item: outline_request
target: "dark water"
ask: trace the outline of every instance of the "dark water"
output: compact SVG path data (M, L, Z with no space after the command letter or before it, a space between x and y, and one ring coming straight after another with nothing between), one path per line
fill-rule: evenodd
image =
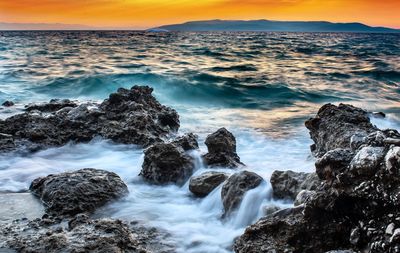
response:
M323 103L348 102L369 110L386 112L388 117L384 120L374 119L374 123L381 127L400 128L400 35L392 34L275 33L155 33L133 32L0 32L0 102L9 99L17 102L16 108L0 109L0 116L5 117L17 113L27 102L48 100L55 97L85 100L102 100L119 87L129 87L134 84L151 85L159 101L177 109L181 117L181 132L194 131L202 142L207 134L225 125L237 138L239 155L249 170L257 172L267 180L274 169L290 169L300 171L314 171L313 161L308 148L311 142L303 125L305 119L314 114ZM35 177L57 172L85 167L103 168L117 172L129 184L130 196L98 214L130 220L134 219L168 230L173 236L173 241L179 245L178 252L230 252L233 239L242 233L245 227L262 215L262 209L269 205L287 206L291 204L277 202L267 197L271 187L266 183L246 196L237 214L228 221L220 221L221 209L220 188L203 200L193 199L189 193L187 184L182 187L173 186L157 187L144 184L138 176L143 158L142 150L131 146L117 145L100 139L87 144L69 145L22 157L0 155L0 191L24 191ZM198 163L196 174L208 170ZM207 151L202 143L201 151L192 155L198 158L200 153Z

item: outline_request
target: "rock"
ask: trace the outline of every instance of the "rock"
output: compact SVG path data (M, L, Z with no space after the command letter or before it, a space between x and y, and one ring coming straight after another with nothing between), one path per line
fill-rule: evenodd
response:
M241 171L230 176L224 184L222 188L221 195L222 200L224 208L224 216L231 214L236 208L238 208L246 192L257 187L263 182L263 178L255 173L247 171Z
M192 177L190 180L189 185L189 189L195 196L200 197L204 197L206 196L221 184L228 178L228 174L220 172L216 172L212 171L210 172L206 172L200 175Z
M367 112L359 108L350 105L342 104L338 106L330 104L326 104L319 109L317 116L306 121L305 125L310 131L310 135L315 144L314 150L313 151L317 157L321 157L330 150L337 149L337 148L346 149L350 148L350 139L355 134L368 134L377 130L370 122Z
M384 143L389 144L389 145L392 144L398 146L400 146L400 139L390 138L386 138L385 140L384 138Z
M263 208L264 217L265 216L271 215L280 210L281 210L281 208L275 205L271 204L272 205L268 205Z
M40 149L64 145L69 142L87 142L98 136L120 143L129 144L135 144L146 147L158 142L162 142L162 139L177 131L179 127L179 117L176 111L159 103L152 95L153 88L145 86L134 86L130 89L121 88L100 104L92 103L79 104L69 100L52 100L48 103L26 105L25 112L0 121L0 133L11 135L14 141L14 150L20 150L25 148L29 151L35 151ZM0 152L8 152L12 147L7 143L0 142Z
M394 233L395 225L394 223L390 223L385 230L385 234L392 235Z
M150 147L144 151L145 155L140 174L146 181L156 184L162 184L171 183L182 184L192 175L194 167L194 159L186 153L182 148L177 146L172 143L159 143Z
M379 164L382 159L383 159L384 155L384 148L382 147L363 147L363 148L359 150L357 154L355 155L350 164L350 170L353 174L365 176L370 176L374 175Z
M270 182L273 189L273 193L274 197L284 199L290 199L294 200L300 191L305 190L312 190L316 189L321 182L320 181L315 173L310 173L294 172L289 170L287 171L274 171L271 176Z
M50 217L44 218L31 221L27 220L18 220L12 223L0 226L0 252L8 249L23 253L32 252L40 252L53 253L64 252L68 253L89 252L99 253L103 252L118 253L124 252L135 253L160 252L174 252L168 244L164 244L160 240L160 233L156 232L152 229L145 229L129 225L119 220L107 219L98 219L92 220L84 216L79 216L69 221L69 226L65 227L61 221Z
M305 190L301 190L297 195L294 201L294 206L298 206L303 204L305 203L316 195L316 191Z
M187 134L177 138L173 141L172 142L173 144L182 148L186 151L193 150L195 150L199 148L197 140L198 137L194 134L192 133L188 133L190 134Z
M366 143L367 141L367 135L365 133L361 132L357 133L355 133L355 134L351 136L350 141L350 146L351 150L355 151L356 150L362 145Z
M316 118L306 122L315 143L316 171L322 183L308 199L303 204L288 210L282 210L261 219L247 228L244 234L235 241L234 250L241 253L294 252L320 252L339 251L345 249L351 252L365 252L378 253L399 251L400 235L400 229L396 228L400 219L400 209L398 208L400 200L400 186L399 167L400 147L384 141L388 138L399 139L399 133L394 129L380 130L370 124L364 111L355 107L344 105L337 106L325 105L320 110ZM350 140L356 133L362 133L363 139L358 145L353 138L353 146Z
M3 102L2 105L2 106L7 107L9 107L14 106L14 102L12 101L7 100L8 101Z
M353 159L354 153L349 149L344 149L339 148L330 150L324 154L321 158L317 159L315 164L316 168L316 172L319 178L323 180L326 180L330 181L334 179L337 175L347 169L351 160Z
M239 166L244 165L241 162L239 157L236 152L236 140L232 133L224 128L220 128L214 133L207 136L205 143L208 149L208 153L203 156L204 161L206 165L213 167L222 167L235 168Z
M387 115L383 112L372 112L372 116L376 117L377 118L385 118L386 116Z
M112 200L122 197L128 193L128 188L118 175L114 173L102 170L94 169L81 169L73 172L68 172L52 175L35 179L30 186L31 192L40 198L44 204L48 213L59 216L72 216L79 213L90 212Z
M385 162L386 168L390 173L395 174L399 174L400 172L400 147L392 147L387 153L385 157Z

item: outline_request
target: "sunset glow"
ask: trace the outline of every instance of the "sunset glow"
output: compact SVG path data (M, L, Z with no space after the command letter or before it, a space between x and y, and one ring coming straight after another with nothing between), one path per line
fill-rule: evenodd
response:
M323 20L335 22L360 22L374 26L384 26L396 28L400 28L400 0L387 0L383 1L375 0L327 0L323 1L317 0L206 0L193 1L189 0L162 1L158 0L22 0L0 0L0 22L31 23L57 23L80 24L96 26L142 28L153 27L159 25L182 22L192 20L217 19L258 19L307 21L312 20Z

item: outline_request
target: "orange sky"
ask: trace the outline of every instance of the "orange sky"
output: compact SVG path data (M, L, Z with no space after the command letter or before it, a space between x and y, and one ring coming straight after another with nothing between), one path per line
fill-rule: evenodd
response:
M72 0L0 0L0 22L37 23L58 23L81 24L96 26L129 27L134 28L146 28L164 24L177 23L192 20L217 19L260 19L283 20L325 20L335 22L350 22L355 21L374 26L384 26L400 28L400 0L193 0Z

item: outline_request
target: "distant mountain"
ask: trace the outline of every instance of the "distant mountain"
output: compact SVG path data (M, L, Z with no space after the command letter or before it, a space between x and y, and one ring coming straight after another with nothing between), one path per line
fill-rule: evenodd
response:
M91 30L96 29L95 27L85 26L87 25L72 24L50 23L8 23L0 22L0 30Z
M373 27L360 23L334 23L323 21L282 21L260 20L251 20L247 21L239 20L207 20L205 21L193 21L180 24L166 25L154 28L152 29L159 29L171 31L271 31L294 32L355 32L378 33L400 33L400 29L396 29L381 27Z

